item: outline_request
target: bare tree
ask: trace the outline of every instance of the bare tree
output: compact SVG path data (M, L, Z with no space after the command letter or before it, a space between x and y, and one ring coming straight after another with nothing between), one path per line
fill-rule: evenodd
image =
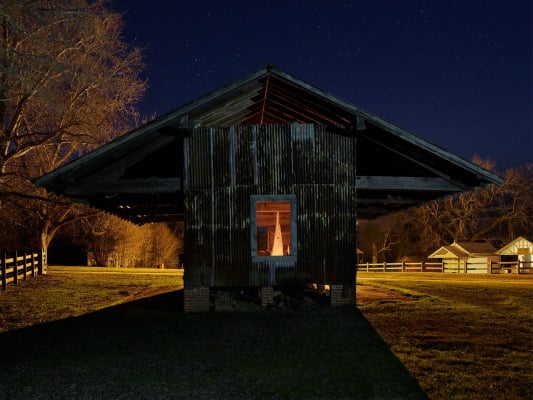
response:
M176 235L166 224L158 223L160 224L154 224L150 226L151 230L152 244L152 264L160 268L164 268L167 266L173 265L177 266L178 258L179 253L183 250L183 242Z
M358 247L362 249L365 254L371 254L372 264L381 261L389 261L395 257L395 246L400 242L396 230L397 222L395 216L385 216L372 221L359 221L358 227Z
M165 266L177 266L178 254L183 245L182 238L177 237L173 231L165 224L161 223L153 224L147 224L139 226L116 217L105 213L99 213L85 223L85 234L87 238L88 252L91 256L91 264L109 267L146 267L165 268Z
M533 164L527 164L522 167L508 170L504 175L504 182L502 186L491 185L490 187L471 192L462 193L429 203L404 214L404 222L403 229L408 230L415 225L419 228L419 239L424 252L455 241L478 241L489 240L493 242L503 244L521 235L528 235L533 227L533 222L531 218L533 214Z
M139 118L134 106L144 93L146 85L139 75L143 68L140 50L128 46L121 39L122 20L120 15L107 9L105 0L3 0L0 4L0 119L2 126L0 134L0 171L1 205L19 206L21 202L46 197L43 191L38 191L30 184L30 180L95 147L104 143L130 127L132 121ZM34 203L27 209L37 211L31 216L40 220L41 246L46 249L57 228L80 216L80 209L67 204L64 200L49 197L47 202Z
M367 253L373 254L376 263L379 254L384 252L397 257L408 255L426 256L442 245L446 245L454 241L490 241L497 245L506 243L521 235L529 236L533 229L533 164L527 164L521 167L508 170L504 175L504 182L502 186L493 185L470 192L462 193L431 202L386 218L366 223L360 231L360 244ZM478 158L473 161L485 168L494 169L492 162ZM392 242L391 237L395 238Z

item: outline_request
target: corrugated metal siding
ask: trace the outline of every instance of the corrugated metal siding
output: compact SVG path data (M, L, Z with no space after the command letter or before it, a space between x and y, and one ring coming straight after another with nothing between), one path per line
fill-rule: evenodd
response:
M295 278L321 283L340 283L353 282L355 278L356 243L355 202L355 139L329 132L325 126L302 125L263 125L259 126L237 126L225 128L200 128L192 130L184 159L189 161L185 166L189 184L185 194L186 222L185 242L186 260L185 285L190 286L205 284L216 286L234 286L276 284L286 283ZM283 261L252 263L250 249L250 196L254 194L295 194L297 199L297 220L298 256L296 266Z

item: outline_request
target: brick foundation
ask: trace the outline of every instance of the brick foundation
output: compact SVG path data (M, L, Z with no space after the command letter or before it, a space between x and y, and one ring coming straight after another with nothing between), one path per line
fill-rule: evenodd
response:
M330 302L331 306L335 306L354 305L356 304L355 299L355 293L353 288L348 288L344 294L344 285L330 285Z
M273 287L261 287L260 296L261 294L261 305L262 307L266 307L269 305L273 304Z
M201 287L189 288L184 288L184 313L199 312L208 312L210 308L209 287L199 286Z

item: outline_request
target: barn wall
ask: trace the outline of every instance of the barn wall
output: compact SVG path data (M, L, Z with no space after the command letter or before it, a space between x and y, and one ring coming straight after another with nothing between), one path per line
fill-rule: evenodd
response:
M295 278L320 283L353 283L355 279L356 244L355 187L355 139L327 131L327 127L308 125L265 125L261 126L237 126L225 128L199 128L192 130L185 144L185 165L184 178L185 200L185 245L186 261L185 284L190 287L200 285L223 286L265 285L269 283L282 284ZM252 262L250 231L250 195L295 195L297 203L297 258L295 263L280 259L275 262Z

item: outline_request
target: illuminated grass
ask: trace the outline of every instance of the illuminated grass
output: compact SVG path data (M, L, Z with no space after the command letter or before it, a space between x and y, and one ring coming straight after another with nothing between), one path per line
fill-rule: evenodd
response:
M360 308L363 313L403 363L417 379L431 399L532 399L533 393L533 276L471 276L432 274L370 274L358 273L358 282L424 294L418 301L379 305L371 304Z
M84 304L88 311L95 306L99 311L7 332L0 334L0 372L0 398L32 400L45 398L100 399L274 399L399 399L406 400L427 399L416 382L360 313L352 308L316 307L298 310L258 310L250 312L221 312L201 314L183 314L182 291L173 291L103 309L100 290L110 296L110 304L120 301L121 292L130 292L156 286L141 276L125 275L111 281L102 280L103 274L79 274L74 277L53 273L43 280L37 279L33 284L40 298L54 297L55 301L47 301L50 320L59 315L68 316L72 310L64 310L62 303Z
M0 291L0 332L11 330L37 324L80 315L127 301L145 295L153 294L162 291L174 290L183 286L182 271L174 270L123 269L76 267L49 267L49 274L31 278L24 282L20 282L18 288L8 284L6 291Z
M410 301L377 301L354 310L350 308L325 308L183 315L181 292L172 290L181 284L181 277L167 274L120 274L106 269L105 274L85 269L74 274L61 268L0 293L1 329L11 331L0 334L0 372L0 398L21 399L47 398L108 399L196 398L211 399L423 399L424 395L409 375L413 375L431 399L532 399L533 277L516 276L451 276L439 274L358 274L358 283L392 289L409 296ZM36 307L24 309L20 304L32 302ZM19 309L18 317L13 316L15 307ZM146 295L163 293L149 299Z

